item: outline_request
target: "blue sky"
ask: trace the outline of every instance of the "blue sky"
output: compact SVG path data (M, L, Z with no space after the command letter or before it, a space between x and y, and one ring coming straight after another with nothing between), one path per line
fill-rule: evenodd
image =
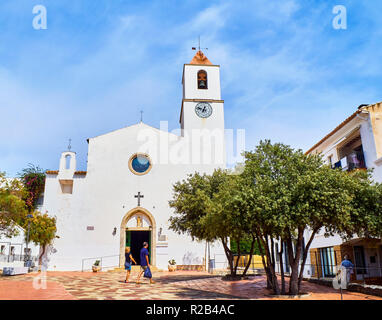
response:
M197 45L197 38L201 34L202 44L210 49L205 53L213 63L221 65L222 97L225 101L226 128L246 129L246 149L253 149L261 139L269 139L306 150L353 112L360 104L382 102L382 27L381 22L382 2L378 0L361 0L322 1L316 0L190 1L66 0L1 0L0 8L0 169L12 177L30 162L46 169L57 169L60 153L66 149L69 137L78 156L78 169L86 170L87 139L138 122L142 108L145 122L158 128L160 120L168 120L170 129L178 128L181 97L182 65L190 61L194 53L190 47ZM48 13L48 30L35 30L32 26L32 7L40 4L45 5ZM333 6L341 4L347 7L347 30L335 30L332 26Z

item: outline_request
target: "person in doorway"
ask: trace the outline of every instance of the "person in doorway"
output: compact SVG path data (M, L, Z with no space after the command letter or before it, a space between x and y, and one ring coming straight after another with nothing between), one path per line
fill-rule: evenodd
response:
M349 259L347 254L346 256L345 254L344 259L341 263L341 267L345 268L346 272L346 279L347 283L350 283L350 276L353 271L354 266L352 262Z
M143 243L143 247L140 252L140 258L141 270L138 276L137 280L137 284L141 283L140 282L140 279L142 275L142 274L146 272L146 268L150 270L149 257L148 244L149 243L145 242ZM150 284L151 284L155 283L150 276Z
M127 283L128 283L130 274L131 272L131 266L133 261L135 265L136 264L137 264L132 255L130 249L130 247L126 247L125 250L125 262L126 278L124 282Z

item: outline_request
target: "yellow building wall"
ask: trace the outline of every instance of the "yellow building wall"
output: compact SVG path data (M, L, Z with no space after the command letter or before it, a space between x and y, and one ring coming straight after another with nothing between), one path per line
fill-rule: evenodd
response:
M377 156L377 160L378 159L382 156L382 102L376 104L365 107L365 110L369 111L370 118L374 137Z
M252 258L250 266L250 268L263 268L263 266L262 259L260 255L253 255ZM240 256L238 267L245 267L247 263L248 260L249 262L250 255L246 255L244 256ZM234 262L235 264L238 258L236 255L234 258ZM265 263L266 261L266 256L265 258Z

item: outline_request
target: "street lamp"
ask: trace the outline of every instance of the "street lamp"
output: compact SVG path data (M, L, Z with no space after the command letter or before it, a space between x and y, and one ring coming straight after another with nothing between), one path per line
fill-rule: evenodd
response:
M28 228L27 232L26 249L26 259L24 267L25 266L29 268L30 267L29 260L30 262L29 258L29 254L28 249L29 240L30 228L31 218L33 218L33 216L32 214L28 214L27 216L28 220Z

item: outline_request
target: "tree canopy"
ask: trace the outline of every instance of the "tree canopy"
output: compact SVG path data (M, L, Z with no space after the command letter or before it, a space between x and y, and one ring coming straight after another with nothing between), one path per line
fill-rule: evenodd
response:
M0 235L4 235L7 237L12 237L18 235L17 225L21 223L22 219L25 214L26 210L24 201L22 199L25 193L23 186L17 179L7 179L5 173L0 172Z
M175 209L175 216L170 218L171 228L181 233L188 233L194 238L211 241L218 240L222 242L230 266L231 274L236 274L237 266L233 262L233 255L241 251L240 242L246 239L251 243L249 252L253 253L255 246L261 254L268 281L268 286L277 294L286 293L284 271L281 270L281 288L279 288L275 266L276 255L282 261L283 246L287 248L288 258L291 269L291 275L288 294L297 294L300 290L301 282L309 248L317 232L323 229L327 235L340 234L344 239L355 235L371 237L380 237L382 228L382 187L371 180L370 172L358 171L349 173L338 169L333 169L324 164L321 155L307 155L286 145L279 143L273 144L267 140L262 142L252 151L244 153L245 162L235 174L222 170L216 170L212 175L201 175L197 173L174 185L174 198L169 205ZM227 247L230 239L236 246L237 250ZM280 250L276 252L275 241L281 242ZM305 243L304 234L307 229L310 235Z
M45 175L42 169L36 166L30 164L27 168L22 170L17 179L12 179L6 178L6 173L0 173L0 234L10 237L15 236L19 234L18 227L29 230L29 239L27 239L28 233L25 231L25 241L31 241L41 246L42 250L39 259L41 265L41 259L45 252L47 246L51 244L56 237L56 217L50 217L47 213L43 214L36 210L38 199L44 190L45 182Z

